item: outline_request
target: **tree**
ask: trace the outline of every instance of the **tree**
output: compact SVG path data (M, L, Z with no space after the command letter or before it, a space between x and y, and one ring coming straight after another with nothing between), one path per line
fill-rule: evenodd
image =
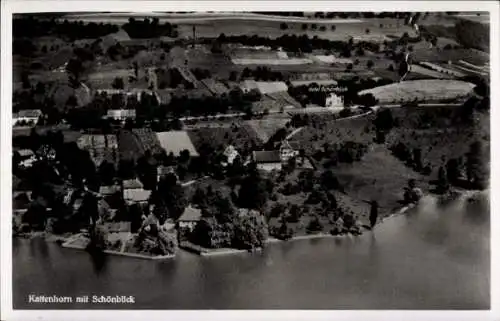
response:
M280 29L282 30L284 30L288 29L288 25L287 24L283 22L283 23L280 24Z
M439 169L438 173L437 188L436 188L439 193L443 193L449 190L449 184L447 174L445 169L442 165Z
M25 71L23 71L21 75L22 84L22 88L24 89L28 89L31 88L31 85L29 77L29 73Z
M368 28L366 28L365 31L366 34L369 34L370 33L370 29Z
M321 177L321 183L323 187L327 190L331 190L333 189L337 190L341 188L341 186L338 180L335 176L331 170L328 170L324 171Z
M372 60L368 60L367 63L367 68L370 69L374 66L374 62Z
M158 186L157 193L155 193L154 198L158 199L164 202L165 205L168 210L170 218L175 220L179 218L187 205L187 201L186 196L184 190L181 185L177 181L177 177L173 174L168 174L159 181Z
M371 227L372 229L375 225L378 217L378 208L379 206L377 201L374 201L370 202L370 218L369 216L370 222Z
M234 231L232 244L234 248L245 249L254 249L263 247L268 236L268 227L264 217L257 211L248 211L248 213L237 217L234 224Z
M377 105L378 101L373 94L369 93L368 94L364 94L358 97L357 99L358 103L365 107L371 107Z
M456 184L458 182L460 175L460 165L458 159L454 158L449 160L448 160L446 164L446 172L448 181L452 184Z
M307 30L308 26L306 23L303 23L302 26L302 30Z
M124 89L124 82L123 78L119 77L116 77L113 82L112 85L113 88L116 89Z
M377 130L386 131L390 130L394 127L395 121L392 112L389 108L386 108L379 110L376 115L376 117L374 121L374 125L375 125Z
M353 65L354 64L351 63L347 64L346 69L346 71L351 71L353 69Z
M239 193L239 201L240 207L254 209L259 209L263 208L267 201L269 197L269 189L270 181L263 179L256 169L246 177L242 181Z
M326 31L326 27L324 26L320 26L319 30L322 31Z
M390 71L394 71L394 67L391 63L388 67L389 72Z
M238 73L235 71L231 71L229 76L229 80L232 81L237 81L238 77Z
M306 228L307 233L313 233L320 232L322 231L324 227L320 220L318 216L316 214L310 221Z
M331 26L331 31L335 31L336 30L336 26L334 25Z
M106 250L106 241L108 232L107 231L103 226L96 225L90 229L90 241L86 249L93 252L96 251L100 252Z
M116 174L115 168L114 165L105 160L99 165L99 176L101 180L104 185L111 185Z
M73 58L68 61L68 62L66 66L66 70L70 75L72 77L72 81L77 82L79 82L81 74L83 73L85 69L81 60Z
M421 171L423 167L421 149L419 148L414 148L413 151L413 164L416 171Z
M470 184L472 188L481 189L486 188L488 178L487 173L486 167L484 159L485 155L483 144L479 141L475 141L469 146L469 151L466 155L466 167L467 177Z

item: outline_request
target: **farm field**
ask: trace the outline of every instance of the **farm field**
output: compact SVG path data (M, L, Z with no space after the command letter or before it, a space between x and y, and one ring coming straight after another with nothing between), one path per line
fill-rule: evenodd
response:
M456 158L465 155L468 150L471 143L475 141L482 141L488 151L490 143L490 128L489 113L474 113L474 121L472 124L466 123L462 120L462 112L459 107L418 107L416 108L404 108L393 110L393 115L397 118L399 123L397 127L393 129L387 137L386 141L389 146L401 142L410 148L420 148L422 151L422 158L425 163L429 163L433 169L443 165L443 158L447 160L451 158ZM433 172L434 177L438 172Z
M312 155L315 151L323 149L325 143L332 144L340 144L349 141L360 143L369 144L372 142L375 135L372 126L373 115L350 119L339 119L335 120L336 115L317 115L309 114L310 124L294 136L293 140L299 143L300 147L305 149L307 155Z
M349 164L340 163L334 170L335 174L349 196L357 200L367 200L365 201L377 200L380 206L380 212L387 214L392 212L396 209L401 207L400 201L403 199L403 189L407 184L409 179L416 179L418 185L427 191L427 179L406 166L391 154L389 150L383 145L373 144L360 161Z
M262 142L266 142L280 129L285 127L288 122L289 124L289 119L285 118L279 118L275 117L271 118L269 118L252 120L246 121L244 126L248 126L252 128L257 134L259 138Z
M409 74L415 73L426 76L438 79L453 79L453 76L443 73L433 70L417 65L412 65L407 77L411 75Z
M303 21L295 22L290 19L278 21L252 21L251 25L242 20L232 19L222 19L215 21L206 20L192 21L185 24L181 21L177 21L180 37L188 38L192 38L192 25L196 26L197 37L216 37L223 32L226 36L249 35L258 35L265 34L271 38L276 38L286 34L295 34L299 35L306 34L310 37L318 36L325 39L334 40L347 40L350 36L359 38L353 40L366 40L367 37L372 41L377 41L382 42L387 39L386 35L397 36L401 36L405 31L414 36L414 30L409 26L405 26L402 20L398 21L395 19L359 19L353 20L348 23L341 23L342 19L330 21L317 19L313 22L317 27L316 31L311 29L312 22L309 22L307 31L302 29ZM289 27L286 30L280 29L280 24L285 21ZM320 31L320 26L325 26L325 31ZM369 34L365 33L366 28L370 30ZM335 30L330 29L332 25L335 25Z
M461 60L480 66L482 66L489 62L490 58L488 54L484 52L472 49L460 49L440 50L435 48L429 49L430 48L424 49L423 48L415 50L412 56L413 60L416 61L442 62L447 63L448 61L457 62Z
M202 127L193 129L188 131L189 136L194 145L198 150L202 149L205 144L216 150L223 151L228 145L232 145L239 151L249 151L253 146L257 148L263 144L256 132L252 128L244 126L235 123L234 125L217 127Z
M156 133L158 141L161 146L168 154L172 153L178 157L183 150L188 150L191 156L198 156L198 153L190 138L187 131L170 131L168 132L160 132Z
M445 100L451 100L468 95L474 87L474 85L468 82L453 80L441 80L431 79L429 80L416 80L404 81L400 83L396 83L370 89L361 91L359 95L370 93L374 95L378 99L380 103L396 103L402 101L411 101L415 100L428 102L433 101L439 102Z

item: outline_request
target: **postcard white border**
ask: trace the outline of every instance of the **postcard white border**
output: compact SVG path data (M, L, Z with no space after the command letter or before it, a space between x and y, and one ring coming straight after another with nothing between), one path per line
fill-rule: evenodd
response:
M493 124L500 124L498 108L500 102L498 92L499 84L499 4L495 1L89 1L53 1L2 0L1 5L1 113L0 133L1 141L0 173L1 185L0 192L1 220L1 320L97 320L113 318L123 320L193 320L197 319L220 320L371 320L447 320L496 321L500 320L500 284L498 276L500 269L499 258L500 240L498 228L500 224L499 208L500 202L495 196L500 189L500 176L498 160L495 151L500 153L499 138L499 129ZM224 311L202 310L198 311L160 310L111 310L107 311L71 310L66 311L44 310L12 310L12 273L11 202L11 125L12 66L11 47L12 36L11 21L11 13L42 12L65 12L106 11L137 12L171 11L282 11L286 3L286 11L490 11L490 22L491 105L491 228L491 311L414 311L410 310L396 311L371 311L367 310L351 311L282 310Z

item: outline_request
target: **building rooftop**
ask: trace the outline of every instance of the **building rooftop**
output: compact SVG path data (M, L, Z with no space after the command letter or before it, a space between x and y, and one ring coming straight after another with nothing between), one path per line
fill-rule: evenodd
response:
M112 185L108 186L100 186L99 191L100 194L105 195L111 195L119 191L120 189L120 187L116 185Z
M28 149L21 149L17 151L19 155L19 156L24 157L29 157L35 155L35 154L32 150Z
M202 214L200 209L194 208L190 206L189 206L187 207L186 207L183 213L178 220L179 221L199 221L201 218Z
M124 190L131 189L141 189L143 188L143 184L137 179L131 179L127 180L124 180L123 182L123 186Z
M110 109L112 110L108 110L107 115L109 117L122 117L135 118L136 116L136 110L134 109Z
M253 153L253 157L256 163L281 163L280 153L277 149L273 151L254 151Z
M145 202L149 200L152 191L140 189L132 189L134 190L128 189L130 190L124 190L124 200L127 202Z
M13 114L13 118L14 116L15 115L19 118L34 118L39 117L42 115L42 111L38 109L29 109L25 110L22 110L17 113L18 114Z

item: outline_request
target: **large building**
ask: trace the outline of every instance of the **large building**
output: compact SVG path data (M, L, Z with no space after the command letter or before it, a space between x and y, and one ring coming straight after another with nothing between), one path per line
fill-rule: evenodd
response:
M25 126L30 127L34 127L39 121L43 114L41 110L37 109L30 109L28 110L22 110L17 113L13 113L12 115L13 125L15 127L23 127Z

